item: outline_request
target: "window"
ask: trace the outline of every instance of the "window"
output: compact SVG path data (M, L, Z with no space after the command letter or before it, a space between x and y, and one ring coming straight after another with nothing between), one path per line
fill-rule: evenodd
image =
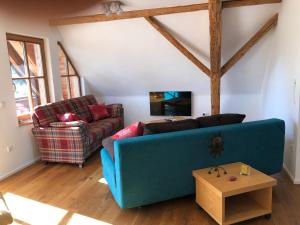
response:
M31 114L34 110L35 106L49 102L48 86L47 79L47 71L45 61L44 43L43 39L29 37L12 34L7 34L7 43L11 74L16 106L16 111L19 123L20 125L31 123Z
M68 99L72 98L79 97L82 95L81 90L81 86L80 77L77 71L65 50L63 46L60 42L58 42L59 50L59 62L61 79L62 91L63 99Z

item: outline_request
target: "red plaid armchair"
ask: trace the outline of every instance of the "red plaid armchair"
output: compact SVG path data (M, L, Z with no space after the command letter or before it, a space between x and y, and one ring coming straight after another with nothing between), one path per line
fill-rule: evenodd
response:
M93 122L91 114L87 106L89 105L98 103L93 95L81 97L67 100L36 107L33 118L34 127L32 131L38 146L41 156L42 161L47 162L59 162L77 164L81 167L87 158L95 151L101 147L103 139L115 133L124 127L124 119L123 108L121 104L113 104L107 106L111 117L99 121ZM57 121L56 115L59 114L70 113L75 113L89 123L81 121L69 122L65 123Z

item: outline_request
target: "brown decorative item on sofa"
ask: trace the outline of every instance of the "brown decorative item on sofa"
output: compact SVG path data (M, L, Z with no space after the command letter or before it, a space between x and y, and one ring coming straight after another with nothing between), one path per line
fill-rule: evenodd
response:
M32 131L37 143L41 156L42 161L47 162L56 162L77 164L81 167L87 158L95 151L101 147L104 138L112 135L124 127L124 121L123 108L121 104L106 105L110 116L111 117L96 121L94 121L87 105L98 104L94 96L91 95L82 97L66 100L37 107L33 115L34 127ZM56 114L75 113L86 122L81 121L66 123L58 122Z
M216 134L212 139L211 145L209 146L210 150L210 155L215 159L221 156L221 155L224 150L224 146L223 137L220 132L219 134ZM211 174L215 172L217 172L217 177L220 177L220 170L221 170L225 173L223 174L227 174L227 171L222 167L217 165L217 163L214 167L210 168L209 172L207 173Z

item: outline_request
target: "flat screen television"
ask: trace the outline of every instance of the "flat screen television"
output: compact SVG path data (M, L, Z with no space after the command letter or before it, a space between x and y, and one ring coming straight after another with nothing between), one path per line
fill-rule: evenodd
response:
M191 116L191 98L192 92L186 91L167 91L163 92L150 92L150 114L153 116Z

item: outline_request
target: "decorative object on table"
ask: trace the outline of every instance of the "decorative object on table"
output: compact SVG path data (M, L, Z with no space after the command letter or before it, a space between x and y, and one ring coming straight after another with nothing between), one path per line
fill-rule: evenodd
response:
M233 176L230 176L228 180L231 182L233 182L237 180L237 177Z
M251 174L251 170L250 166L246 165L241 165L240 172L240 174L246 176L250 176Z
M7 225L13 223L13 219L9 210L6 202L1 192L0 194L0 201L2 201L4 206L4 209L0 209L0 225Z
M211 142L211 145L209 146L210 150L210 154L212 158L216 159L221 156L221 155L224 150L224 144L223 137L220 132L219 134L214 135ZM220 170L223 171L224 174L227 174L227 172L225 168L221 167L216 164L214 167L210 168L209 172L207 173L211 174L215 172L217 173L217 177L220 177Z

